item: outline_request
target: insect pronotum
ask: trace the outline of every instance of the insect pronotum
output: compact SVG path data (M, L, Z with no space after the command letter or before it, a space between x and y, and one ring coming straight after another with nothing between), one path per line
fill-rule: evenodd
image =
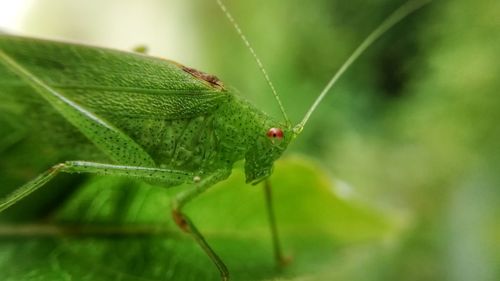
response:
M217 267L223 280L229 280L229 273L224 263L212 249L192 222L182 211L185 204L216 183L229 177L235 161L245 160L246 182L251 184L264 183L276 261L280 264L286 263L281 251L272 208L269 178L274 163L283 153L291 141L301 133L312 113L339 78L362 53L387 30L430 0L416 0L407 2L387 18L365 39L335 74L299 123L292 127L276 91L256 54L221 0L215 0L252 54L270 87L283 115L284 121L276 121L245 100L232 93L216 77L171 61L134 54L80 45L6 35L0 35L0 77L5 81L15 81L22 82L2 85L6 95L17 93L20 88L27 89L43 101L45 106L49 107L92 143L95 149L102 153L103 157L101 161L68 161L56 164L0 201L0 212L27 196L44 185L60 173L89 173L132 177L155 182L167 187L188 183L192 186L174 197L171 215L178 226L193 237ZM156 137L152 138L150 128L155 128ZM116 73L116 69L123 69L122 73Z

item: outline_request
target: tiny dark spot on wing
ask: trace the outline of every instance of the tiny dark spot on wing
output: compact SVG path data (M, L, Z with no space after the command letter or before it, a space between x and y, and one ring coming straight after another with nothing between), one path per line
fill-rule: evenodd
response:
M219 78L214 75L208 74L204 72L191 68L185 66L181 66L182 69L196 78L203 80L208 83L213 87L219 90L223 90L224 89L224 85L222 81L218 79Z

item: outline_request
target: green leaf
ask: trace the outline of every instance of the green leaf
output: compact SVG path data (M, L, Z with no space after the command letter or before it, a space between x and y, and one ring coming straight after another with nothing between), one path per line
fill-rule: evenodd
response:
M186 211L216 251L226 263L234 280L330 280L335 277L355 276L359 266L377 258L377 251L385 249L384 243L399 231L396 223L381 212L353 200L343 199L336 194L332 180L318 165L300 157L292 157L277 163L272 179L277 219L285 254L293 260L285 269L277 270L274 265L270 235L261 186L245 185L243 171L235 170L229 179L218 184L186 207ZM91 177L48 221L14 225L3 223L0 227L0 280L219 280L218 273L208 258L189 236L178 230L170 216L170 200L172 195L184 187L165 189L126 179L109 177Z

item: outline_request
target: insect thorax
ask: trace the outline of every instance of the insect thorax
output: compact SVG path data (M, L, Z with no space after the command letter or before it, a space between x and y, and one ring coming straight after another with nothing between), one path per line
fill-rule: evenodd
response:
M220 124L217 125L220 143L226 157L230 161L238 160L245 157L245 170L247 182L256 182L270 175L274 161L280 157L291 139L292 134L290 129L280 122L276 121L258 109L248 102L238 97L234 97L231 102L223 106L219 109L220 115L217 119ZM268 131L272 128L282 128L287 137L276 142L276 141L269 136Z

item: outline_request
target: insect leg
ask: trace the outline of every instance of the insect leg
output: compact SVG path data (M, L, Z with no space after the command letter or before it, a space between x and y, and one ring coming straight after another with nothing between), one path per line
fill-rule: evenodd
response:
M178 181L179 183L193 181L193 174L189 172L156 168L133 166L124 166L81 161L69 161L55 165L34 179L17 189L6 197L0 200L0 212L1 212L38 189L43 186L61 172L72 173L91 173L105 175L112 175L134 177L144 179L150 179L162 181Z
M279 266L284 266L290 261L283 256L279 239L278 231L273 206L271 184L269 179L265 179L264 184L264 191L265 195L266 207L268 214L273 245L275 260Z
M230 174L230 170L221 170L197 183L191 188L179 194L174 198L172 211L172 215L177 225L185 232L190 234L205 252L216 266L219 271L222 280L229 280L229 273L227 268L220 258L213 250L199 231L192 222L182 211L182 207L214 184L219 181L226 178Z

